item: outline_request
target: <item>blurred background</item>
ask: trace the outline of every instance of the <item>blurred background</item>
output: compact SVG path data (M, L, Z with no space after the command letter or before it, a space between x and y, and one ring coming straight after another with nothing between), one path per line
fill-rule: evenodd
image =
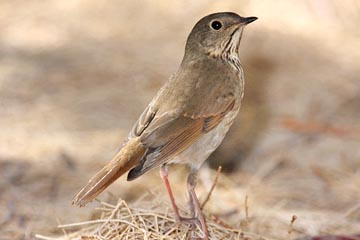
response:
M62 233L56 228L57 224L90 219L96 203L82 209L71 206L71 198L87 180L113 156L137 118L159 88L177 68L182 58L187 35L198 20L209 13L230 10L244 16L257 16L259 20L249 25L245 30L240 49L240 54L246 78L246 91L240 115L223 143L202 170L198 190L200 195L210 187L214 170L209 169L222 165L225 170L209 204L209 212L224 213L223 220L235 225L244 217L245 196L249 197L249 217L245 229L268 238L291 239L320 234L355 234L360 232L360 4L357 0L250 1L246 0L227 1L191 0L171 2L161 0L77 1L0 1L0 230L2 239L32 239L35 233L48 234ZM149 191L149 181L159 187L150 190L158 191L168 200L156 170L134 182L128 183L122 178L108 190L131 203L140 194L140 190ZM172 166L170 176L180 202L186 203L185 175ZM292 233L288 233L288 226L293 215L297 216ZM107 199L108 195L103 193L99 198Z

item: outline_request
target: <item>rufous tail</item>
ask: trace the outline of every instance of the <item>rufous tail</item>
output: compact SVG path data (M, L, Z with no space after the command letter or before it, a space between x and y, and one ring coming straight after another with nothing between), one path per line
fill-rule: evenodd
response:
M83 206L92 200L118 178L139 163L146 150L142 145L139 138L133 138L128 141L107 165L102 168L97 174L90 179L86 186L83 187L76 195L73 199L72 204L76 205Z

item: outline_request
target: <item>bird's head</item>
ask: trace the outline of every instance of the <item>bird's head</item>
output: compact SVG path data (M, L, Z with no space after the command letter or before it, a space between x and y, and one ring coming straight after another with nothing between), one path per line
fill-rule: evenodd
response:
M222 12L220 13L215 13L204 17L198 21L192 30L187 40L186 46L185 55L201 54L205 53L213 57L220 57L224 54L237 54L239 45L244 27L248 24L258 19L255 17L242 17L235 13L229 12Z

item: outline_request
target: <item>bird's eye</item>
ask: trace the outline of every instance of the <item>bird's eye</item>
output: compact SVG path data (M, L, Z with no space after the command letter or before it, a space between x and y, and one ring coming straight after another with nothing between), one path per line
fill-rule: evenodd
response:
M211 23L211 28L215 30L218 30L222 28L222 23L220 21L216 21L216 20Z

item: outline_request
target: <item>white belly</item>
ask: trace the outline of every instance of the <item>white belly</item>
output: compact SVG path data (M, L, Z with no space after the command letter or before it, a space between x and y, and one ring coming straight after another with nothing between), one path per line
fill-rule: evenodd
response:
M220 145L238 113L239 109L237 109L227 114L219 125L209 132L204 135L183 152L178 155L173 159L168 162L170 163L175 163L188 164L195 168L199 168L202 164L219 145Z

